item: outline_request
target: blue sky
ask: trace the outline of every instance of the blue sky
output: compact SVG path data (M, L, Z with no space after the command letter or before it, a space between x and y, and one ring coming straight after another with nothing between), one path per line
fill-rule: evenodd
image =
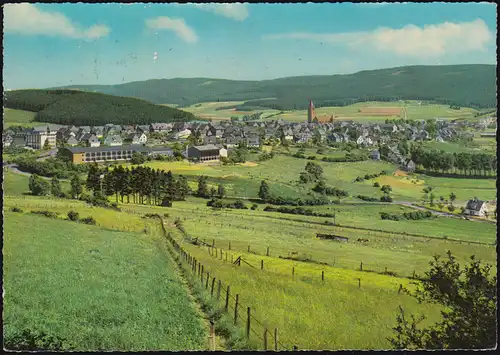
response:
M364 70L410 65L465 64L496 64L496 5L485 3L427 3L373 4L332 3L316 4L141 4L24 4L4 5L4 89L38 88L76 84L115 84L156 78L203 77L248 80L259 80L290 76L344 74Z

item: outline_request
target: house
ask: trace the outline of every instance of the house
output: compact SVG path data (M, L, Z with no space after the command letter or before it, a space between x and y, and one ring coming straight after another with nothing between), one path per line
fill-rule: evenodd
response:
M138 125L136 128L136 132L139 133L143 133L147 135L150 131L150 126L148 125Z
M224 141L226 148L229 148L234 147L238 145L242 139L241 137L229 136L224 139Z
M65 142L66 144L71 146L75 146L79 144L79 142L74 136L70 135L66 140Z
M11 134L3 134L2 137L2 147L5 148L10 146L14 140L14 136Z
M444 142L444 139L439 135L437 135L435 139L436 142Z
M21 148L25 148L26 146L26 137L22 135L15 135L10 145L12 147Z
M404 168L404 170L411 173L415 171L416 167L415 163L411 160L409 160L405 163Z
M100 145L100 141L96 136L96 135L89 133L87 133L81 137L80 142L84 143L86 147L99 147Z
M174 137L177 139L184 139L188 138L191 134L192 133L191 130L187 129L183 129L183 130L177 132Z
M210 131L212 135L214 135L218 138L222 137L222 136L224 132L225 131L223 127L219 125L212 125L214 126L210 126L209 131Z
M380 154L379 150L374 150L372 151L371 151L369 155L372 160L380 160Z
M128 135L128 134L132 134L136 132L136 128L132 125L124 125L122 129L122 133Z
M356 141L356 144L359 145L363 145L365 141L366 140L362 137L364 136L359 136Z
M172 157L173 155L173 151L171 148L165 147L152 147L150 148L149 149L149 155L153 157L158 156L165 156Z
M482 137L489 138L496 138L496 132L484 132L480 133L481 138Z
M131 133L127 135L124 140L125 143L129 143L135 145L141 145L146 144L147 140L147 136L143 133Z
M250 136L246 137L246 142L248 147L259 147L260 145L260 140L259 136L255 135L254 136Z
M172 127L165 123L151 123L150 126L150 132L155 133L167 133L169 132L171 128Z
M47 125L36 127L29 130L26 135L26 146L30 147L34 149L42 149L45 145L47 141L48 146L54 147L56 146L57 134L58 130L62 127L59 125L47 124Z
M214 136L204 136L203 139L203 143L204 145L213 144L215 145L217 142L217 138Z
M104 137L104 135L105 127L103 126L95 126L91 129L91 133L96 134L94 135L98 138L100 138Z
M105 138L104 143L105 145L110 146L121 146L123 143L122 138L118 135L109 135Z
M474 199L468 201L466 206L465 209L464 214L483 217L484 215L488 213L487 207L485 202L477 199L478 198L474 198Z
M209 145L197 146L192 146L186 149L186 157L191 160L196 159L199 161L205 161L220 160L220 148L214 145L210 144Z

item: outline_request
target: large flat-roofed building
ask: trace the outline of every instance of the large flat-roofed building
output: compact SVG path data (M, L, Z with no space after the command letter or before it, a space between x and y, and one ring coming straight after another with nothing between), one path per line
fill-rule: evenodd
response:
M90 147L78 147L60 148L61 154L68 156L74 164L95 162L118 161L124 161L132 159L132 153L140 153L146 156L157 156L159 155L170 156L174 155L172 149L164 147L155 147L155 148L136 145L129 145L125 146L112 146Z
M187 159L197 159L200 161L205 161L220 160L220 148L212 144L207 144L209 145L195 146L189 147L186 152Z
M56 139L57 133L61 126L52 124L48 124L45 126L41 126L30 129L26 136L26 145L34 149L42 149L47 142L49 146L54 147L56 146Z

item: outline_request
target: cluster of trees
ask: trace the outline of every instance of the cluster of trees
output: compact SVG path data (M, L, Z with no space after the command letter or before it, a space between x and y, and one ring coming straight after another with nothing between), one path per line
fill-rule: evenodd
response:
M354 152L346 152L346 155L343 157L323 157L321 160L325 162L353 162L364 161L369 159L367 154L364 152L352 153Z
M226 195L226 191L223 185L219 183L216 190L214 187L209 188L208 183L208 178L205 176L199 176L197 181L198 183L197 189L194 194L195 196L203 198L210 198L214 199L215 197L219 199L223 199Z
M365 174L365 176L363 177L359 176L353 181L358 182L362 182L365 180L373 179L378 177L381 176L385 175L388 173L384 170L377 174Z
M272 160L270 159L274 158L274 152L263 152L263 153L259 155L258 160L261 161Z
M411 158L417 166L423 167L426 170L434 172L461 174L464 175L481 175L485 176L493 173L496 174L497 166L497 156L484 153L471 153L465 152L455 153L451 153L436 149L430 150L426 150L420 145L413 145L410 150Z
M61 160L57 158L49 158L43 161L37 161L35 156L22 156L14 159L14 163L17 165L19 170L42 176L50 177L54 176L60 178L70 178L74 174L80 174L88 171L88 166L85 164L74 164L71 162Z
M317 164L312 162L308 162L305 167L305 171L300 173L300 176L299 181L302 183L318 182L319 181L323 178L323 170L321 166Z
M331 196L335 196L339 198L346 197L348 196L348 192L344 190L339 189L335 187L328 187L323 180L320 180L312 189L313 191Z
M197 119L193 114L170 107L157 105L140 99L129 97L113 96L99 93L95 93L73 90L13 90L5 93L6 97L5 103L8 108L37 112L35 121L63 124L68 125L73 124L78 126L87 125L91 126L98 125L104 125L108 123L119 124L147 124L157 122L190 121Z
M376 198L363 195L357 195L356 197L362 200L370 202L377 202L381 200L377 198Z
M239 199L232 203L226 203L224 202L220 199L214 199L214 198L207 202L207 207L212 207L218 209L226 208L235 209L249 209L243 201ZM253 210L257 209L257 205L253 204L251 208Z
M94 195L101 193L106 196L110 196L115 195L117 203L120 196L123 203L125 196L129 203L131 195L134 203L162 205L168 205L173 201L184 200L187 195L191 192L186 177L181 175L174 177L171 171L166 172L162 170L139 166L131 169L124 167L120 165L111 170L107 168L102 170L95 164L90 164L90 168L86 183L87 189L93 191Z
M335 213L324 213L314 212L313 210L304 208L302 207L294 207L296 208L288 207L278 207L266 206L263 211L272 212L278 212L288 214L294 214L305 215L309 216L335 218Z
M222 156L220 160L223 165L240 163L244 163L247 161L249 154L249 149L247 145L246 141L242 140L235 149L231 150L227 158L223 157Z
M413 212L406 212L399 214L393 214L385 212L379 212L381 219L386 220L392 220L396 221L407 220L421 220L426 219L437 218L429 211L415 211Z

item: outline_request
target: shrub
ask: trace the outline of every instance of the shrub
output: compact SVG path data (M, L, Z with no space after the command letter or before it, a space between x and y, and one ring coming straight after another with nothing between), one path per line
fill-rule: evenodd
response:
M96 225L96 222L94 218L92 217L87 217L82 219L81 218L81 222L85 224L94 225Z
M252 210L256 210L258 207L258 205L256 204L252 204L251 209Z
M391 202L393 201L392 197L388 195L385 195L381 197L380 200L382 202Z
M75 221L75 222L79 220L79 213L75 211L71 210L73 211L68 212L67 216L69 221Z
M448 208L449 211L452 212L455 210L455 206L453 205L449 205Z
M373 187L380 187L380 184L378 182L374 182Z
M17 207L11 207L10 210L12 212L22 213L23 211L23 210Z
M171 201L167 199L163 199L161 203L161 206L164 207L172 207L172 203Z
M379 200L379 199L363 195L357 195L356 197L362 200L372 202L378 202Z
M58 217L58 213L44 210L45 211L32 211L30 212L31 214L42 215L49 218L56 218Z

